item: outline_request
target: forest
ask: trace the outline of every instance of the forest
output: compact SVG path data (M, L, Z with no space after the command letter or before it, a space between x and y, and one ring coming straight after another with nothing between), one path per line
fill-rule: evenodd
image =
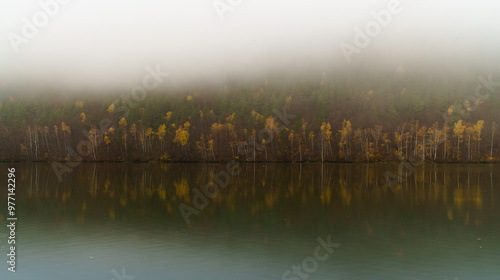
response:
M400 66L386 71L358 71L355 76L348 73L319 73L306 80L285 79L266 77L250 83L231 79L219 84L197 84L182 88L164 87L140 96L132 96L126 92L104 94L62 93L55 91L49 94L33 95L3 91L0 95L0 161L87 161L194 162L198 161L215 162L233 160L252 162L378 162L402 160L444 162L494 162L500 158L497 130L499 101L494 89L483 83L489 79L470 72L447 73L445 77L425 72L409 71ZM476 90L482 87L480 95Z

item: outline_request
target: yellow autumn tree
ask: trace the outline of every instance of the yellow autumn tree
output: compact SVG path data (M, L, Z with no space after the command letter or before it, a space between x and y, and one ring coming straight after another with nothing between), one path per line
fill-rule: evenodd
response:
M389 146L392 141L391 141L387 132L385 132L382 136L382 140L383 144L382 145L386 148L386 152L388 156L389 154Z
M429 148L431 157L435 160L437 159L437 149L439 144L442 140L443 136L443 132L439 129L439 125L436 121L428 130L429 137Z
M123 136L124 144L125 154L127 157L127 132L126 125L127 127L127 122L125 118L122 118L119 122L120 127L124 128L123 129Z
M200 138L200 140L195 142L196 145L196 149L201 153L203 160L207 160L207 151L206 142L204 134L205 133L201 133Z
M234 148L236 145L236 136L237 138L235 127L235 113L232 113L231 115L226 118L226 125L228 138L229 148L231 151L233 159L235 156Z
M68 145L69 138L71 134L71 128L64 122L62 122L61 125L61 130L63 131L63 135L64 145L67 149L68 147L67 143ZM69 160L69 157L68 158Z
M78 110L83 108L84 104L84 102L80 100L77 100L75 103L76 110L77 108Z
M170 111L168 112L167 112L165 117L168 122L171 118L173 113Z
M214 141L215 140L211 139L209 141L208 139L208 144L209 148L208 148L212 155L212 159L215 160L214 147Z
M376 156L379 156L379 141L382 134L382 131L383 127L379 125L375 125L375 128L370 130L371 135L375 141L375 146Z
M352 126L350 121L344 119L342 124L342 128L343 129L339 130L340 134L340 138L339 145L340 150L339 152L340 154L345 160L350 159L350 142L352 135Z
M129 130L132 135L134 135L134 140L136 143L137 139L137 127L136 123L133 123L130 128L130 130Z
M479 157L480 153L480 145L482 129L484 128L484 120L478 120L476 124L473 127L474 132L473 134L473 138L476 142L477 140L477 154Z
M325 152L324 152L326 143L327 144L330 145L330 142L332 133L331 129L331 125L328 123L323 122L320 128L321 152L321 161L324 162Z
M359 144L360 145L361 157L362 159L364 156L364 147L363 134L363 130L359 128L354 131L353 138L354 142Z
M187 146L189 137L189 130L190 124L191 123L187 122L183 125L180 125L176 131L176 136L175 134L174 142L180 144L183 150L186 146L187 147L189 151L189 147Z
M163 151L163 144L166 133L166 126L167 125L163 124L158 127L158 130L156 134L160 143L160 150Z
M275 131L277 128L277 122L275 122L274 117L270 116L266 119L265 124L265 128L269 131Z
M84 123L85 123L87 119L85 113L83 112L80 114L81 118L81 122Z
M71 135L71 129L68 125L67 126L65 122L62 122L61 125L61 129L63 132L69 134L67 135Z
M253 109L252 108L251 115L254 121L258 123L258 122L262 122L264 118L263 115L262 115L258 113Z
M115 105L113 104L112 104L108 107L107 111L110 113L113 113L115 109Z
M153 144L153 135L154 133L152 128L150 127L146 129L146 131L143 130L143 137L142 144L144 153L145 152L149 152L152 150Z
M443 158L445 159L447 158L449 147L452 145L449 143L448 136L449 132L451 128L450 127L446 121L443 125L442 132L442 136L444 145L443 150Z
M292 132L291 130L288 136L288 139L290 142L291 147L290 152L290 156L291 160L293 160L294 154L294 148L293 143L294 145L294 139L296 136L294 133L293 129Z
M89 132L89 136L88 139L90 143L91 147L90 147L93 158L95 161L97 158L97 150L99 142L99 140L101 136L99 133L98 129L94 127L92 127Z
M314 147L315 135L313 131L310 132L308 137L311 144L311 151L314 155Z
M123 127L127 126L127 122L125 118L123 118L119 121L119 125Z
M56 136L56 140L57 142L58 148L60 147L58 133L59 130L57 125L54 125L54 131Z
M111 142L110 138L109 137L108 132L104 132L104 143L106 144L107 150L108 155L109 153L109 145Z
M460 143L462 140L463 139L466 126L464 125L462 120L460 120L456 122L453 129L453 133L455 137L457 137L456 156L457 159L461 158L460 157Z
M426 135L428 131L428 130L426 126L421 126L419 130L415 132L417 133L416 145L416 152L418 152L415 156L419 154L421 155L421 160L425 160L426 153L427 149L426 142L427 144ZM418 142L419 140L420 142L420 143Z
M493 122L491 126L491 138L490 151L490 155L489 160L493 160L493 152L494 136L497 129L497 123L495 122Z

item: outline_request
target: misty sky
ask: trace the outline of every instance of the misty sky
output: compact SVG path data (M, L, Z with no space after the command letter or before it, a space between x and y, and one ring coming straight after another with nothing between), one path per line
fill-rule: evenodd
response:
M23 36L24 17L33 22L33 15L44 11L38 2L46 3L50 0L2 0L0 6L0 88L43 83L75 87L86 86L129 86L141 80L146 66L160 65L161 70L171 73L171 79L194 79L223 77L228 74L246 75L250 76L278 69L304 69L308 67L341 68L358 64L374 56L395 67L416 60L430 65L443 57L463 60L480 58L490 67L498 61L500 46L500 1L399 1L401 11L392 17L387 27L383 27L360 52L351 56L352 62L348 63L339 46L343 42L354 45L355 27L363 29L374 17L370 13L386 9L390 1L245 0L224 14L224 21L220 18L211 0L99 0L72 0L62 6L48 20L46 26L40 27L33 37L17 46L18 54L10 41L13 35Z

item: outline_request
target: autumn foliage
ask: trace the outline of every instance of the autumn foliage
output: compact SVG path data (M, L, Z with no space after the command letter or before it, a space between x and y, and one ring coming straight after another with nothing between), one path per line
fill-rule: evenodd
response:
M500 157L496 134L498 112L494 110L497 100L481 103L481 110L471 112L445 101L429 102L423 110L418 99L411 99L415 104L403 105L411 95L408 90L397 91L396 97L389 95L378 95L378 90L358 90L357 94L344 94L341 89L330 87L322 83L310 88L278 89L267 84L257 88L226 88L217 94L202 94L194 92L172 95L161 93L153 94L134 107L112 103L106 97L76 98L54 104L53 100L2 100L0 110L0 139L2 147L0 160L16 160L57 161L72 160L79 155L86 161L224 161L235 159L242 161L281 161L362 162L417 160L444 162L460 161L467 162L497 161ZM458 118L443 118L443 116L454 116L461 111ZM392 98L397 98L398 104Z

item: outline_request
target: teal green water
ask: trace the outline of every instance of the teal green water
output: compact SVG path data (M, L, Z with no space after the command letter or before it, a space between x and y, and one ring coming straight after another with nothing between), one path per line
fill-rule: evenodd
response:
M59 181L50 164L4 163L0 165L0 186L1 212L0 246L3 266L0 271L0 279L126 279L133 280L170 279L461 279L500 279L500 165L474 164L427 164L404 176L397 184L391 186L385 179L386 172L398 173L398 164L242 164L231 176L225 164L172 164L84 163L76 167ZM16 168L16 244L17 254L16 273L7 272L7 170L10 166ZM326 249L318 239L337 244ZM179 208L180 204L189 216L188 225ZM221 181L213 180L211 174L225 174ZM205 191L213 197L195 197ZM210 181L218 186L218 193L213 184L211 189L206 187Z

